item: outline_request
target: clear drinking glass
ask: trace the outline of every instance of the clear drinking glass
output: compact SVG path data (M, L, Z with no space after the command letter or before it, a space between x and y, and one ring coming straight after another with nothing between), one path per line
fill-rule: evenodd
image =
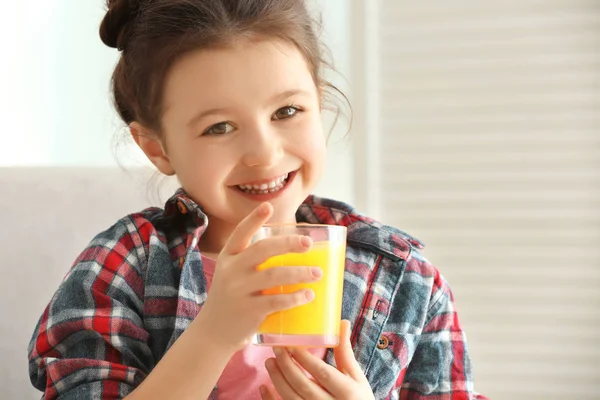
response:
M264 225L253 237L253 242L269 237L282 235L297 234L311 237L314 243L312 248L304 253L288 253L270 258L258 267L259 271L274 267L297 266L315 266L323 269L323 276L319 282L274 287L262 293L266 294L285 294L309 287L315 292L315 298L311 303L269 315L260 327L253 340L254 344L271 346L336 347L339 343L339 335L344 275L346 240L346 227L331 225L297 224L286 224L282 225Z

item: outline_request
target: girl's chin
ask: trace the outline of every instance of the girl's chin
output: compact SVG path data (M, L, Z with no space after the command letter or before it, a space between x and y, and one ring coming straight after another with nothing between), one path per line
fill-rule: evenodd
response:
M275 207L274 212L271 218L266 222L269 224L285 224L296 223L296 215L297 207L286 207L283 209L280 207Z
M294 215L290 216L289 215L285 217L281 216L281 217L275 215L266 222L268 224L292 224L297 222L295 216L295 212Z

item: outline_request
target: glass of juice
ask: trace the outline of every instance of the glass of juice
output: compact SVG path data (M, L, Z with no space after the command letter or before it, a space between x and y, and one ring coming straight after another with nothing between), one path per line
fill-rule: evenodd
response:
M323 271L323 277L318 282L275 287L264 291L265 295L291 293L301 289L309 288L315 292L315 298L311 303L271 314L266 318L253 338L253 343L258 345L294 347L336 347L339 343L339 335L345 263L346 239L346 227L331 225L299 224L286 224L282 225L264 225L253 238L253 242L269 237L294 234L309 236L313 241L312 249L304 253L289 253L275 256L258 266L259 271L274 267L297 266L311 266L320 267Z

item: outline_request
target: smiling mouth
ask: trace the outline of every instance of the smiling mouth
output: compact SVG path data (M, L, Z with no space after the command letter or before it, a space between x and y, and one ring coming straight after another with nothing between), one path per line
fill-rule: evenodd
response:
M266 182L251 184L237 185L236 188L243 192L247 194L256 195L263 195L275 193L280 191L285 188L289 181L291 176L295 171L278 177Z

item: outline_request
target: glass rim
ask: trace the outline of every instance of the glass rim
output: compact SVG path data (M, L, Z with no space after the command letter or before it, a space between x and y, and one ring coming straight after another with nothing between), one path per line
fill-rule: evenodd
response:
M302 228L333 229L337 228L347 230L347 227L342 225L319 224L303 223L267 223L269 224L264 224L258 229L269 228L291 228L298 227Z

